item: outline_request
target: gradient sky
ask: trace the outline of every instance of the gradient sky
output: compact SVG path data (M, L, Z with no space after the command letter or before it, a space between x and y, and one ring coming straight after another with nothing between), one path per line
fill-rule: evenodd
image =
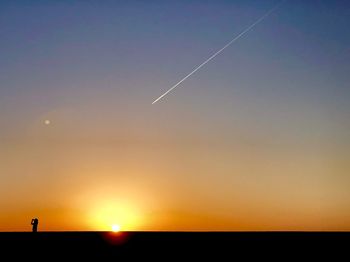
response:
M112 224L120 224L123 230L350 230L350 2L345 0L306 0L287 1L270 16L227 49L158 103L150 105L155 99L276 4L276 0L202 1L2 1L0 7L0 231L30 230L31 217L39 217L39 230L109 230Z

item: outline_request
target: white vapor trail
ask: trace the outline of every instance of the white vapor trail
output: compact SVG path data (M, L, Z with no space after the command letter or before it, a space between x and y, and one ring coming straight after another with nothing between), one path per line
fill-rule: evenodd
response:
M225 49L240 38L258 24L262 21L278 8L285 0L282 0L275 6L256 21L239 34L235 37L223 47L198 66L191 72L182 79L163 94L162 95L152 102L152 104L154 104L160 100L178 86L193 74L210 61L218 55Z

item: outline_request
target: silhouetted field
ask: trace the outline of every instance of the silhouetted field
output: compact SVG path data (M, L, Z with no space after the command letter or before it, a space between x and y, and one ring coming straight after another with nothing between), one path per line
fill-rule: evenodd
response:
M0 246L2 255L10 256L14 259L18 258L39 259L47 260L76 258L81 259L124 258L131 259L135 258L171 260L185 260L189 258L195 258L199 259L210 258L214 261L226 259L233 260L238 257L253 258L282 258L297 258L313 258L317 256L332 258L345 255L344 259L350 255L350 234L345 232L212 232L121 232L117 233L107 232L41 232L37 233L25 232L0 233ZM279 257L282 253L284 257Z

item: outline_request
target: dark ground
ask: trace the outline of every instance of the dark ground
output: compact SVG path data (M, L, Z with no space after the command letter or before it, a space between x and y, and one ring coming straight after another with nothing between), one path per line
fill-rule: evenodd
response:
M182 260L187 261L190 257L196 261L208 258L212 261L231 261L237 258L253 258L276 259L282 262L287 258L302 260L308 258L313 260L317 257L327 259L349 261L350 255L350 232L214 232L122 232L118 233L104 232L40 232L36 233L26 232L5 232L0 234L0 261L12 261L18 257L30 261L39 259L48 261L59 259L67 261L73 258L81 260L92 259L105 261L109 258L115 258L110 261L117 261L116 258L124 258L123 260L138 258L149 260L160 259L164 261ZM10 256L12 260L2 260L4 256Z

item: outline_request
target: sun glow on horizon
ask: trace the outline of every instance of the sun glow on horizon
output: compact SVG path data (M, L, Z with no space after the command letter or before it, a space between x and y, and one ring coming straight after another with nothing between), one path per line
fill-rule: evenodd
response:
M98 230L118 232L121 230L121 224L124 230L136 230L139 228L141 221L141 215L135 207L130 203L123 202L120 200L108 200L98 204L91 209L90 214L90 223L91 227Z
M112 227L112 232L115 232L116 233L121 231L121 229L120 225L116 224L113 224Z

